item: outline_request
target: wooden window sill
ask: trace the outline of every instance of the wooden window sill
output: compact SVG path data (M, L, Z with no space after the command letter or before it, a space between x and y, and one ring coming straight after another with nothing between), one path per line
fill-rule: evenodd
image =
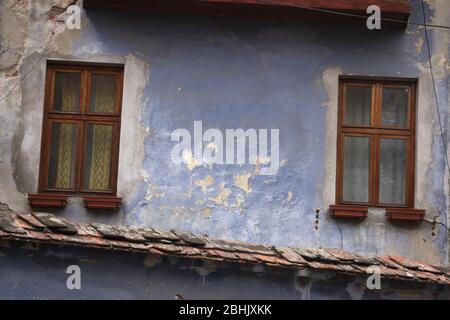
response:
M122 198L107 196L84 196L83 198L84 202L84 206L89 209L96 209L115 210L115 211L119 210L122 204Z
M335 218L354 219L361 219L361 220L366 218L368 213L368 206L348 205L330 205L330 215Z
M67 202L67 197L66 195L44 194L28 194L28 201L30 206L33 207L45 207L62 208L66 206Z
M425 210L420 209L406 208L386 208L386 216L389 221L393 221L414 222L422 222L425 216Z

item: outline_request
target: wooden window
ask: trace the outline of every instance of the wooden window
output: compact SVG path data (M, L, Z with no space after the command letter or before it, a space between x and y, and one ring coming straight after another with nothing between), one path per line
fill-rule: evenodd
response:
M415 147L415 142L416 86L415 82L386 80L360 80L353 78L340 79L339 100L337 157L337 201L339 205L394 207L414 208Z
M116 196L117 179L123 76L123 68L54 64L47 67L46 87L39 184L39 193L53 193Z

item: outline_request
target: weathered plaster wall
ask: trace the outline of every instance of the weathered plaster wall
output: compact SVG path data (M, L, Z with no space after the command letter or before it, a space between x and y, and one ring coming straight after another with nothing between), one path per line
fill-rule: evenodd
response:
M447 229L427 222L417 225L398 225L386 222L383 212L373 211L365 221L356 223L331 220L326 210L334 200L336 140L337 81L340 74L412 77L419 79L416 197L417 206L427 210L427 220L437 216L440 222L448 225L448 177L436 113L422 26L411 26L406 30L369 31L362 25L336 25L300 22L248 21L186 17L165 17L115 12L83 12L81 30L64 30L64 24L49 20L49 13L61 11L71 1L22 1L6 0L0 3L1 47L0 98L16 85L14 90L0 105L0 200L19 210L27 210L25 192L36 192L39 161L45 67L45 59L55 59L122 63L126 66L119 171L119 196L124 197L124 207L118 214L87 212L81 205L81 199L72 199L61 215L74 220L173 228L223 238L306 247L327 246L368 254L396 254L440 264L449 264L449 242ZM193 129L193 120L202 120L204 128L256 128L280 128L280 169L275 176L258 176L259 165L176 166L170 161L170 153L174 144L170 140L170 133L177 128ZM449 73L449 35L448 30L429 30L444 130L447 135L450 78ZM428 0L427 19L435 24L448 24L450 8L447 0ZM422 22L420 1L414 0L411 20ZM3 30L18 30L12 33Z
M432 285L381 280L381 290L366 290L366 279L340 276L330 273L313 273L301 271L269 269L247 266L215 264L191 260L162 258L150 255L57 247L22 245L0 243L0 299L161 299L172 300L177 296L186 299L265 299L269 300L284 299L288 300L305 299L450 299L450 290ZM69 265L78 265L81 271L81 290L69 290L66 284L69 276L66 272Z

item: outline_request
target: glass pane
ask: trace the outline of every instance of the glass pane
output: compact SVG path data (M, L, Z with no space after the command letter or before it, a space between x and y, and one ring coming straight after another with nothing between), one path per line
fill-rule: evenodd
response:
M379 202L383 204L397 204L401 205L406 203L406 182L407 140L401 139L381 139L380 171Z
M408 115L408 88L383 88L382 107L382 126L388 126L407 127Z
M94 74L92 77L90 105L90 112L105 113L114 113L115 109L116 77L115 75L98 75Z
M369 202L369 177L370 155L370 138L366 137L354 137L346 136L344 139L344 154L343 195L343 200L351 202Z
M53 123L51 129L50 154L48 184L49 188L64 189L75 189L76 158L77 150L76 151L77 141L77 128L75 124L65 123Z
M72 112L79 112L80 108L80 91L81 73L56 72L55 79L55 86L54 109L55 111Z
M93 124L88 124L87 129L87 141L85 162L83 180L83 188L89 190L111 190L111 163L113 136L113 125Z
M370 125L371 121L371 97L372 91L371 87L366 87L348 86L346 92L345 120L345 124L352 125L362 125L366 126Z

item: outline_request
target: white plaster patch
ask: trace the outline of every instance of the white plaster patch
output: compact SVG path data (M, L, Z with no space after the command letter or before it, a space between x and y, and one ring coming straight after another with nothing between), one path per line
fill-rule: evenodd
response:
M144 141L148 134L141 123L141 118L145 105L144 92L149 76L149 65L144 61L132 54L126 57L124 76L124 84L122 109L120 146L119 157L118 194L124 197L132 193L134 189L144 178L144 173L141 169L144 158Z
M335 202L335 192L336 170L336 157L337 125L338 103L338 95L339 77L344 71L340 68L336 67L334 68L329 68L324 71L322 75L322 81L328 97L328 101L323 106L327 108L326 117L326 142L324 150L325 158L325 163L324 186L322 196L322 201L327 205L331 204Z

